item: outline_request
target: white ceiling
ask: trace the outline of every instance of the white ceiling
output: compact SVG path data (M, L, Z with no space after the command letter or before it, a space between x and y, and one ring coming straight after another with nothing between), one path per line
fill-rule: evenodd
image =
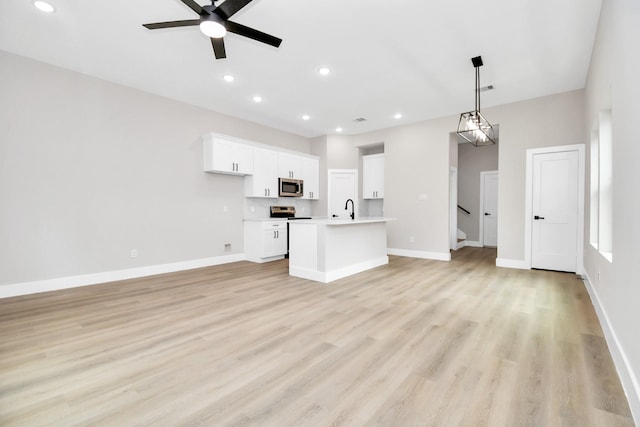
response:
M469 58L482 54L481 85L494 84L495 90L482 93L482 107L498 105L584 87L602 0L397 0L392 2L373 0L254 0L231 19L284 39L279 49L232 34L225 36L227 59L215 60L209 40L195 26L151 31L141 27L145 23L198 18L196 14L178 0L49 0L57 12L47 15L34 8L31 0L0 0L0 49L13 53L307 137L332 134L339 125L349 135L473 110L474 69ZM324 78L316 72L324 64L333 70ZM229 72L237 79L227 84L222 77ZM251 98L258 93L264 100L256 105ZM392 117L397 111L404 115L400 120ZM301 115L310 114L311 120L303 121ZM352 121L363 116L365 123Z

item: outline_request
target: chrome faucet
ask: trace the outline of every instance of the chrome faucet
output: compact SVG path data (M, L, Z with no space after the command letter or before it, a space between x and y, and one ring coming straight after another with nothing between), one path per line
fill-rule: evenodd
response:
M348 210L348 205L350 201L351 203L351 207L352 207L350 216L353 221L355 219L354 208L354 203L352 199L347 199L345 206L345 210Z

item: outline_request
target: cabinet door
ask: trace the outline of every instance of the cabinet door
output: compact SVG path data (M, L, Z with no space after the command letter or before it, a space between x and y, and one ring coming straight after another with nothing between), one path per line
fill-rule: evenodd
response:
M204 140L204 165L205 171L241 175L251 174L253 171L253 151L251 146L237 142L218 138L212 138Z
M287 240L286 223L276 222L278 223L270 222L265 222L262 235L262 252L261 256L264 258L274 256L283 255L286 253L287 245Z
M278 198L278 153L273 150L254 147L253 152L253 175L245 176L245 197L274 198Z
M319 197L319 160L314 158L310 158L302 157L302 168L303 174L302 178L304 181L304 194L303 199L317 200Z
M301 173L302 165L302 157L295 155L282 152L278 154L278 177L289 178L302 179Z
M274 255L285 255L287 252L287 228L285 223L284 225L278 228L276 238L274 241Z
M253 147L247 145L241 144L237 144L234 151L234 157L236 164L236 172L243 175L249 175L253 173Z
M363 199L380 199L384 198L384 154L377 154L375 155L363 156Z

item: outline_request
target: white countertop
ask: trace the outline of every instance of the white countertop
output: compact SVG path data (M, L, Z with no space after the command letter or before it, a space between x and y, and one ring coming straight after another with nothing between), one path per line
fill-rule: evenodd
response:
M271 221L287 221L287 218L276 218L266 217L264 218L244 218L244 221L252 221L256 222Z
M293 222L296 224L310 224L325 225L336 226L349 225L369 223L384 222L395 220L397 218L381 217L357 217L353 220L349 219L340 219L318 218L311 219L305 220L297 220Z

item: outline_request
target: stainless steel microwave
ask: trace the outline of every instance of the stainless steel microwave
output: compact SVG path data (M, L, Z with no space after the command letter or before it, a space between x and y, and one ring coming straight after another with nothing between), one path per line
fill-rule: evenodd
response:
M288 178L278 178L279 197L302 197L304 193L303 192L303 180L294 179Z

